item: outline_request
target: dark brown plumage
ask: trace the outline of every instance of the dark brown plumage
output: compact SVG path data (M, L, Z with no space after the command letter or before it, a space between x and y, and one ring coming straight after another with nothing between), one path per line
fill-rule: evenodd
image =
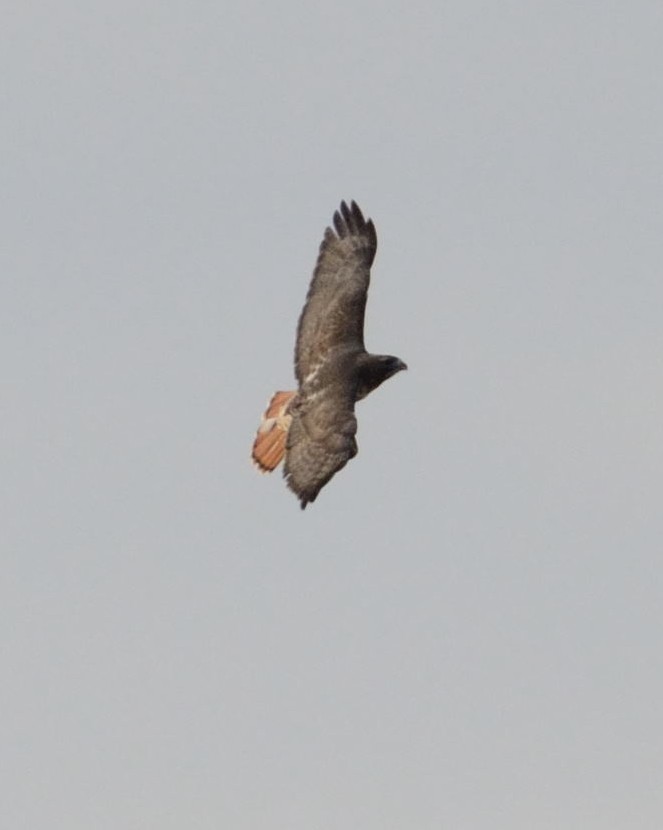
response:
M256 436L252 454L254 461L264 471L272 471L285 454L284 474L288 487L299 497L302 508L315 500L321 488L357 453L355 403L397 372L408 367L394 356L367 354L363 338L364 316L371 269L377 246L376 232L372 220L366 221L356 203L342 203L333 218L334 229L326 229L304 307L298 323L295 353L295 372L299 389L295 392L278 392L272 399Z

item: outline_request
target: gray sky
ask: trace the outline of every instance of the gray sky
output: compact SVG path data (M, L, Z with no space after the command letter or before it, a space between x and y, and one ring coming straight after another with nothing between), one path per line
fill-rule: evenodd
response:
M0 350L3 367L2 458L0 754L3 828L56 830L275 830L495 830L659 830L663 823L663 586L661 581L663 432L662 232L663 8L660 2L336 2L27 2L2 12L2 212ZM247 461L255 426L272 390L291 387L294 331L322 233L341 199L356 199L378 227L379 245L367 316L368 347L400 355L411 367L358 406L360 453L303 514L279 476L260 477Z

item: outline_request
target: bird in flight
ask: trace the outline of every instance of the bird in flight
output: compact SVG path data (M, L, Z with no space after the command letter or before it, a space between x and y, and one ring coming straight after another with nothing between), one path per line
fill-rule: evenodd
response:
M284 476L288 486L300 500L302 509L315 500L322 487L357 454L355 404L396 373L407 368L405 363L395 356L369 354L364 347L364 318L371 268L377 248L377 237L373 221L365 219L354 200L349 207L344 201L333 217L334 228L326 229L297 329L295 352L295 373L298 386L297 391L278 391L273 396L259 426L252 449L252 460L262 472L272 472L285 457Z

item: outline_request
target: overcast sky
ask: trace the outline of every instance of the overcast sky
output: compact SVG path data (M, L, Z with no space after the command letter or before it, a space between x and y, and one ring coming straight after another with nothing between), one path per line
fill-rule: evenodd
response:
M13 830L559 830L659 830L663 825L663 510L663 276L663 4L653 0L566 2L451 0L428 2L90 2L25 0L2 11L0 317L2 506L1 543L0 824ZM341 199L356 199L380 236L367 313L367 346L402 357L410 366L358 406L360 453L303 513L279 475L259 476L248 461L254 431L271 392L292 387L295 327L324 229Z

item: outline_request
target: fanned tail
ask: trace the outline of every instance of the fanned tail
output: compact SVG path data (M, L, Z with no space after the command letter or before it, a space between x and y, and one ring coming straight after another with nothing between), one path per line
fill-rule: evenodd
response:
M295 391L277 391L272 397L263 416L254 441L252 451L252 459L256 466L263 472L271 472L277 467L284 457L287 434L292 418L287 412L287 407L296 393Z

